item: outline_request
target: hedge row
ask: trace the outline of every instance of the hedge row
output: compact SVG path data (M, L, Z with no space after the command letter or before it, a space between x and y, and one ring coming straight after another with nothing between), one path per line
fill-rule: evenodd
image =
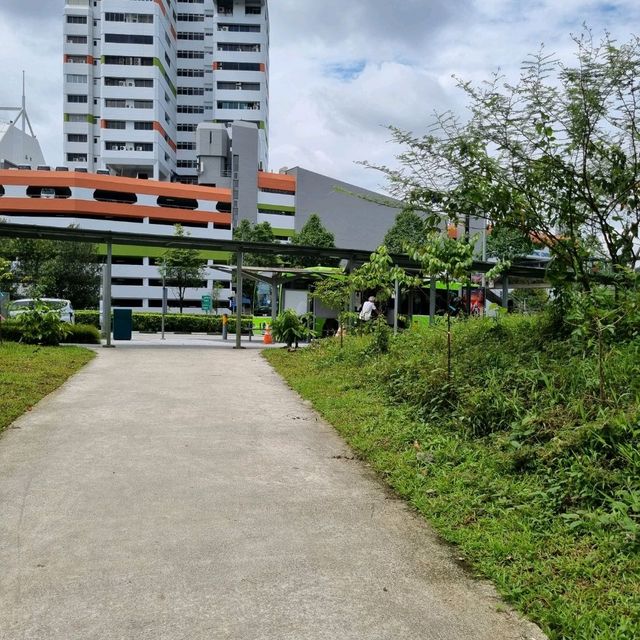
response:
M77 324L73 325L68 325L69 332L62 342L76 344L100 344L100 335L99 331L95 326L88 324ZM13 342L20 342L22 338L22 330L20 324L14 320L3 321L0 327L0 339Z
M165 331L172 332L222 333L222 316L216 316L181 314L165 314ZM133 330L144 332L161 332L162 313L133 312ZM75 312L76 321L99 327L99 312L79 310ZM242 328L245 332L254 325L251 317L242 317ZM228 317L228 329L229 333L235 333L236 317Z

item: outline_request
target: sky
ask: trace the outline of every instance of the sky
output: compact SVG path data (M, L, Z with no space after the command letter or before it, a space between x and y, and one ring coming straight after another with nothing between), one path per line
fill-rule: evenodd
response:
M569 62L575 50L571 37L587 25L598 39L606 30L621 43L640 33L640 4L639 0L302 0L269 0L271 27L270 70L270 170L299 166L374 190L383 191L386 183L383 174L361 166L358 160L393 166L400 149L390 142L389 124L419 134L424 133L436 112L451 110L464 116L465 100L455 78L480 83L498 70L515 80L521 61L544 45L546 50ZM27 75L27 110L48 164L62 164L62 14L65 0L0 0L0 106L20 104L23 69Z

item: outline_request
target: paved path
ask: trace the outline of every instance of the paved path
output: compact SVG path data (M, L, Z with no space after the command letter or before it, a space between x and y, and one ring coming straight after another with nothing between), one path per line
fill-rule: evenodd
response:
M490 585L471 579L455 562L451 550L439 543L428 527L387 491L365 465L351 459L341 439L282 383L255 350L171 349L148 346L142 349L99 350L98 359L17 422L0 439L0 639L5 640L378 640L495 640L544 638L538 629L503 610Z

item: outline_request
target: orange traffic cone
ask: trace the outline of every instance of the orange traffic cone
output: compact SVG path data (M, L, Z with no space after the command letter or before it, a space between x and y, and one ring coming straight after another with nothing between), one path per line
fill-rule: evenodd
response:
M265 327L263 337L263 343L266 344L273 344L273 338L272 338L270 326L267 324Z

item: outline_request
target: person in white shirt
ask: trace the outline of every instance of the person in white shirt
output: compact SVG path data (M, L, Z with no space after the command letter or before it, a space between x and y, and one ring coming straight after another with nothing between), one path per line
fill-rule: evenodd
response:
M360 312L359 316L360 320L367 321L371 319L373 313L377 311L375 304L375 296L370 296L367 301L365 301Z

